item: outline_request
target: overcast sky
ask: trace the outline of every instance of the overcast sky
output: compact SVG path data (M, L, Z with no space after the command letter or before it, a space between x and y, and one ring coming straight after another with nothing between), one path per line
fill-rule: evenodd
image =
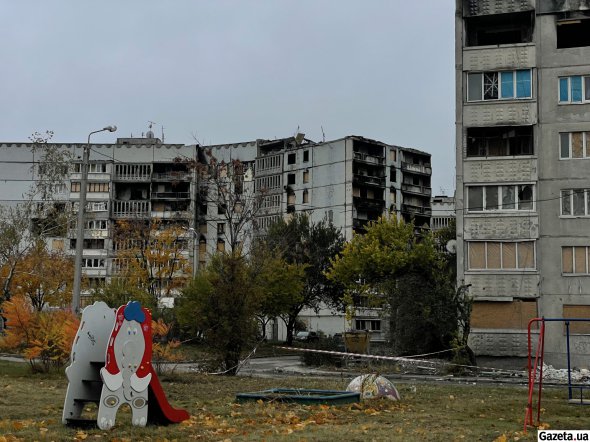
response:
M0 121L0 141L25 141L33 131L54 130L56 142L85 142L89 132L113 123L120 127L116 134L97 134L92 141L114 142L116 137L139 136L147 130L148 120L158 123L154 131L160 138L163 124L166 143L194 143L193 135L204 145L289 136L299 130L315 141L322 141L322 126L327 140L354 134L426 151L433 155L433 194L454 191L454 2L450 0L403 1L399 0L261 0L184 0L16 1L2 0L0 91L2 114Z

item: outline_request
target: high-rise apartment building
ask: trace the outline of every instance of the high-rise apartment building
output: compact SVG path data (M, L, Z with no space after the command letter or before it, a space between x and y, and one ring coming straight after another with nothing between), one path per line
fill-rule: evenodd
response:
M590 2L582 0L456 0L456 107L458 274L459 282L469 284L474 299L471 344L478 355L526 356L527 323L532 317L590 317L590 176L587 169L590 146ZM566 348L563 324L550 324L546 332L545 355L551 363L564 364ZM571 346L577 364L590 347L590 324L576 323L571 326Z

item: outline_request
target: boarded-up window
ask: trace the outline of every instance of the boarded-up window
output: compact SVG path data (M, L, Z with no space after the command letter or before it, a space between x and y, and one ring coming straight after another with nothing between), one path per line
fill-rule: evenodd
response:
M485 260L485 242L473 242L469 244L469 269L486 269Z
M531 240L531 242L521 242L517 244L518 254L518 268L523 269L530 269L534 268L534 244Z
M218 240L217 245L217 251L220 252L224 252L225 250L225 242L222 240Z
M498 242L487 242L487 269L501 269L501 244Z
M303 190L302 198L302 202L305 204L309 202L309 193L307 189Z
M206 241L202 240L199 243L199 261L204 261L206 258L207 249L206 245Z
M582 158L583 156L583 137L581 132L575 132L571 134L572 136L572 157L575 158Z
M534 241L512 242L493 242L468 242L469 259L468 268L471 270L483 269L494 270L535 269L535 252Z
M517 300L510 302L496 302L478 301L474 302L471 317L471 328L497 329L519 329L523 330L527 329L530 319L537 317L537 304L535 300Z
M590 319L590 305L563 305L563 318L586 318ZM571 321L570 324L570 333L579 334L590 334L590 321ZM564 334L565 332L565 324L564 326Z
M502 260L504 269L516 269L516 243L504 243L502 249Z
M589 274L588 265L588 255L590 251L590 248L583 246L567 246L562 248L562 270L564 274Z
M205 224L201 224L199 227L199 232L202 234L207 234L207 226L209 225Z
M574 249L575 263L574 272L577 273L587 273L586 260L586 252L585 247L575 247Z
M562 247L562 265L563 273L573 273L573 247Z
M52 249L55 250L64 250L64 240L62 239L53 239L52 242Z
M303 183L308 183L309 181L309 171L304 171L303 174Z

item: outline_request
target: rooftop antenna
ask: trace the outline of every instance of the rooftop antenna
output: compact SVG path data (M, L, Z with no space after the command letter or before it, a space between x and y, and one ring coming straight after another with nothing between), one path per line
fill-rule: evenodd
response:
M146 134L146 138L154 138L154 134L152 130L153 125L156 124L155 122L151 121L148 120L149 125L148 127L149 129L147 133Z
M322 135L322 139L324 143L325 141L325 133L322 125L321 127Z
M161 125L161 139L164 144L165 138L164 131L164 127L165 126Z

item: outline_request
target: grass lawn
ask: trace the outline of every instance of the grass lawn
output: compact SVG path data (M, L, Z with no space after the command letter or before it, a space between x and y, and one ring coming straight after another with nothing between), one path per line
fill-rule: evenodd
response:
M117 425L110 431L65 428L61 423L62 406L67 385L65 375L58 373L47 375L30 374L27 364L0 361L0 442L15 440L33 441L84 440L132 441L143 440L188 440L237 441L247 440L288 441L347 441L434 440L438 441L509 440L537 440L536 430L529 430L528 435L522 434L522 424L527 394L525 387L501 387L473 385L398 384L403 401L397 403L385 400L367 401L360 404L330 407L272 403L234 403L235 394L275 387L334 389L345 389L350 379L300 378L285 378L269 379L242 377L234 378L185 374L161 381L172 405L187 408L192 418L183 424L164 427L131 427L129 410L121 408L117 416ZM545 390L543 421L552 429L590 429L590 408L566 404L566 388ZM86 409L89 415L97 410L93 404Z

